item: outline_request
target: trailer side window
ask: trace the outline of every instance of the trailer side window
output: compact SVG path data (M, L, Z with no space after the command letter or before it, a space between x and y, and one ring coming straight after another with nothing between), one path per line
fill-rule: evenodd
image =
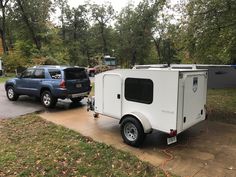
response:
M128 78L125 81L125 96L126 100L131 101L143 103L147 104L151 104L153 101L153 84L152 80L148 79L147 79Z

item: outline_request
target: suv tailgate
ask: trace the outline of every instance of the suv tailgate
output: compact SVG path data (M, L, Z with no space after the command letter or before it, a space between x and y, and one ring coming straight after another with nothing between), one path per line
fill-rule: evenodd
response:
M90 87L90 81L88 76L84 68L68 68L64 69L65 82L67 90L68 90L68 94L73 94L78 93L89 92L91 88Z

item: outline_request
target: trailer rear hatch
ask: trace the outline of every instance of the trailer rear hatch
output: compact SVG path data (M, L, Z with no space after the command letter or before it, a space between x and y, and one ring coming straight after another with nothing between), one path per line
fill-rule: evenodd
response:
M184 86L183 93L183 125L182 130L184 130L205 119L205 106L206 102L207 82L207 71L202 71L200 72L189 72L183 73Z
M64 70L65 78L65 84L69 94L81 93L85 92L89 92L90 90L90 81L88 76L84 68L67 68Z

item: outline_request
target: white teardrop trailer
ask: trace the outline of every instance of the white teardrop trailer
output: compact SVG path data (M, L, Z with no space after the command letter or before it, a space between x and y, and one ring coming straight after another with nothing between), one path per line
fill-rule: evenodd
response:
M180 69L152 67L150 67L143 69L118 69L101 73L95 76L95 95L92 99L88 101L88 109L95 111L94 117L100 114L119 119L121 134L124 142L132 146L139 146L143 141L146 134L150 133L155 129L169 134L171 138L167 138L167 143L170 144L177 141L176 135L180 133L194 125L206 119L206 105L207 83L207 70L197 69L193 67L192 69Z

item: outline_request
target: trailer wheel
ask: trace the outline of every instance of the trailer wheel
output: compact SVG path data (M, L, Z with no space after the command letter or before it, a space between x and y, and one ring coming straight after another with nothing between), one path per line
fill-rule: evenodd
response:
M138 120L133 117L129 116L130 117L126 117L121 123L121 134L123 139L126 144L136 147L140 146L143 142L145 138L145 134L143 128L141 124Z

